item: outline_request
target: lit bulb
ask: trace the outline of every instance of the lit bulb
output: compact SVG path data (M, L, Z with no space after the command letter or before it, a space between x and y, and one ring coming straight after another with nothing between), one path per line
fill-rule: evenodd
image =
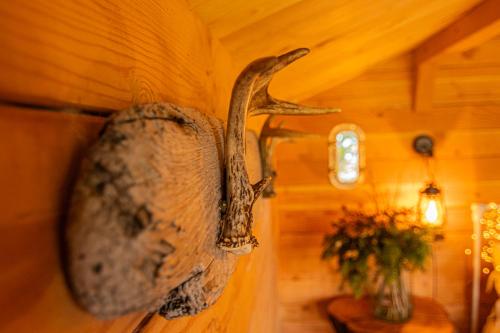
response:
M441 192L434 183L428 183L425 188L420 191L418 206L418 211L419 217L421 222L433 228L439 229L443 227L445 217L444 206L442 198Z
M430 199L426 208L425 213L425 219L428 223L433 225L437 224L438 219L439 215L438 214L438 210L436 200L432 199Z

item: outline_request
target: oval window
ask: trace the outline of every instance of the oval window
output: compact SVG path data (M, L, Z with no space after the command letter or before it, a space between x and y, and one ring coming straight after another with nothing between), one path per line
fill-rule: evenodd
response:
M353 186L362 181L364 172L364 134L358 126L351 124L341 124L333 128L329 135L329 178L331 183L335 186L341 188L348 188Z

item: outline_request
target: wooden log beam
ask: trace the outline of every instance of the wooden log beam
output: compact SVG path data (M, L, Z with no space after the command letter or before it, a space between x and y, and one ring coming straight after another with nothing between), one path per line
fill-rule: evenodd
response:
M496 0L486 0L471 10L462 17L444 29L428 39L416 49L416 57L419 62L428 62L437 59L443 54L447 53L464 51L482 44L500 33L500 1Z
M420 63L415 59L414 83L413 92L413 111L429 110L432 108L433 90L433 86L435 74L435 66L434 62L426 62Z
M50 107L73 106L80 109L119 110L133 105L161 101L194 108L208 114L215 114L223 120L226 116L233 77L231 60L218 41L212 38L207 28L182 0L174 0L166 2L142 1L109 1L105 3L55 1L47 2L38 0L30 1L22 0L12 4L0 1L0 43L3 51L0 56L0 100L10 102Z
M414 52L415 74L413 109L417 111L420 110L427 110L432 108L432 94L435 66L436 62L443 55L447 53L459 52L467 50L482 44L500 33L500 0L486 0L471 10L462 17L447 27L423 42Z

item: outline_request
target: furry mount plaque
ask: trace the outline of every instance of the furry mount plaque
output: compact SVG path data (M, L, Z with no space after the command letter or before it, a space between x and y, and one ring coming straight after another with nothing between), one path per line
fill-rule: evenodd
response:
M309 108L275 99L268 94L267 90L273 74L307 53L307 49L299 49L277 57L262 58L250 64L239 76L233 89L225 137L222 121L194 110L166 103L157 103L133 107L114 114L107 122L101 132L98 142L91 148L83 162L72 198L68 222L65 229L66 269L69 284L78 303L91 313L100 318L112 318L136 311L156 312L168 319L195 314L213 304L220 296L235 267L239 255L249 253L258 244L252 233L253 216L252 209L257 198L269 182L269 177L261 180L257 139L255 135L246 135L245 122L247 115L272 114L324 114L338 110ZM244 158L250 155L254 156L254 165L250 176Z

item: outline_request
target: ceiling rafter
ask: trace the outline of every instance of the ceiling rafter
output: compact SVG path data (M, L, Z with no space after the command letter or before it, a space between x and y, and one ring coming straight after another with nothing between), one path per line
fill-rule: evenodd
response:
M486 0L472 9L463 16L444 29L432 36L415 49L414 54L415 77L414 81L413 102L414 111L427 110L432 108L432 99L434 75L437 62L442 55L449 53L465 51L478 46L491 39L500 33L500 0Z

